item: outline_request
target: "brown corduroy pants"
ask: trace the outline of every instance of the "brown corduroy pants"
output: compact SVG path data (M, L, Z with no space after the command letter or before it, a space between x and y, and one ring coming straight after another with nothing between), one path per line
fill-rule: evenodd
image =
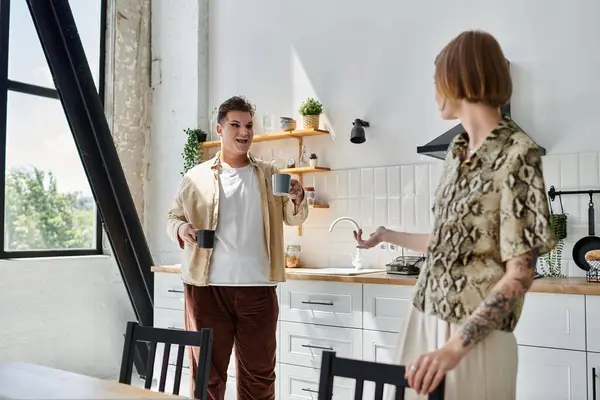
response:
M234 344L237 363L237 400L275 400L276 333L279 310L275 286L241 287L210 286L200 287L185 284L185 325L187 330L213 329L213 343L209 381L208 398L212 400L223 400L225 393L228 366ZM194 381L197 371L199 348L194 348L190 351L191 393L194 389Z

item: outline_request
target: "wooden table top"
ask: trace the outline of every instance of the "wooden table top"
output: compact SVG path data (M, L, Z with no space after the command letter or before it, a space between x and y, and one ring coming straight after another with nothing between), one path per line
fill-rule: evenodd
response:
M381 284L411 286L415 285L416 281L416 276L407 276L388 274L385 272L378 272L353 276L327 275L303 274L300 267L292 272L286 272L286 280L293 280L323 281L372 284ZM541 278L535 280L530 290L531 292L546 293L571 294L600 295L600 283L591 282L587 282L585 278L573 277L567 278ZM181 265L167 265L165 266L154 266L150 268L154 272L161 272L179 274L181 273Z
M0 399L141 399L164 398L183 399L183 397L156 392L116 382L91 377L38 365L20 362L0 364Z

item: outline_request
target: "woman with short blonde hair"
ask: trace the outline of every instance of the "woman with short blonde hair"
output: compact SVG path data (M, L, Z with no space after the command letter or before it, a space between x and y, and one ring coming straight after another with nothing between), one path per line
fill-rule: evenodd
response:
M398 346L395 361L407 367L407 376L414 398L423 398L437 387L445 376L445 400L510 400L516 398L517 344L513 332L519 319L525 295L533 281L537 258L553 249L557 241L550 227L548 204L538 146L508 117L500 114L500 107L508 103L512 94L512 83L509 69L500 45L492 35L481 31L465 31L444 47L435 62L435 97L442 119L459 119L465 131L455 137L449 147L433 206L434 226L431 234L409 234L380 227L364 241L361 230L355 233L359 248L371 248L382 242L390 242L426 255L426 260L418 278L413 297L413 305Z

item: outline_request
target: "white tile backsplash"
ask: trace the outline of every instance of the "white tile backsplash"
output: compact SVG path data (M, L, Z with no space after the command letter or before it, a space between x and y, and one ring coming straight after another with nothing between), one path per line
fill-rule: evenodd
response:
M442 162L432 160L431 164L406 165L331 171L327 173L306 174L305 185L314 185L318 197L330 205L330 209L312 209L304 226L303 237L298 238L295 229L285 229L286 243L297 242L302 243L303 259L306 266L322 267L333 266L350 266L351 256L354 251L353 226L349 223L339 223L331 234L327 228L333 219L342 216L349 216L357 221L367 237L379 224L394 229L415 232L429 232L433 224L431 209L434 194L442 172ZM600 154L591 152L543 156L543 167L547 190L553 185L558 190L577 190L598 189L600 185ZM563 250L564 272L571 276L585 276L585 272L579 269L572 261L571 255L573 244L588 233L587 224L587 214L589 199L588 195L571 195L563 197L564 212L568 214L568 236ZM363 258L370 266L381 267L399 254L391 249L372 249L363 251ZM595 233L600 233L600 195L594 197L596 209ZM557 198L552 204L554 212L562 212Z

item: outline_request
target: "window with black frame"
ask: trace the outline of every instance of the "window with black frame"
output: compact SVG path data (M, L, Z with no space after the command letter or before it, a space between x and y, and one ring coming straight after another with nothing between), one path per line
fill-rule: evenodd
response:
M0 234L3 246L0 250L0 258L41 257L100 254L102 250L102 232L94 198L61 103L54 85L51 73L25 0L0 0L0 146L0 163L5 171L0 187ZM96 86L103 94L104 0L69 0Z

